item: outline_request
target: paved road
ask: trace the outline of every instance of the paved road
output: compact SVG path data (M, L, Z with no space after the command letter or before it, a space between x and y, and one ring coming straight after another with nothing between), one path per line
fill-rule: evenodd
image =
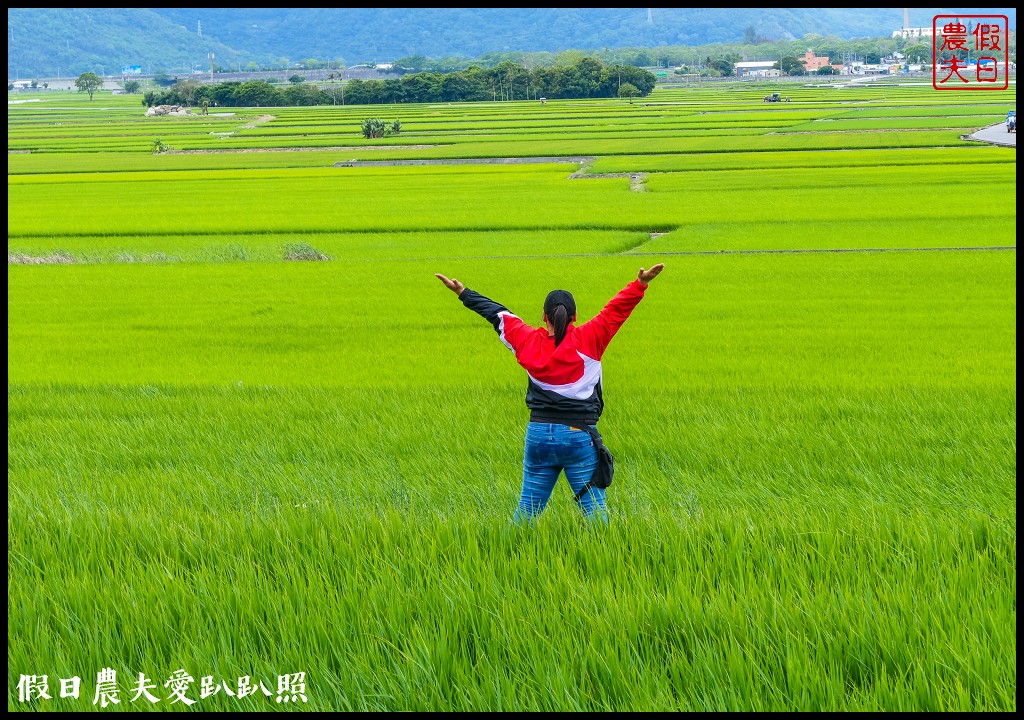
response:
M1007 132L1005 122L1003 122L975 132L969 138L1004 146L1016 147L1016 132L1010 133Z

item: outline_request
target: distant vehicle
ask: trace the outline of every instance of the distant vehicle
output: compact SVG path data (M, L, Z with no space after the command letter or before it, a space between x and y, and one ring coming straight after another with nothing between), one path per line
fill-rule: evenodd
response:
M1006 120L1007 132L1010 133L1015 133L1016 119L1016 114L1014 109L1008 112Z
M780 93L776 92L771 94L764 97L764 102L781 102L782 100Z

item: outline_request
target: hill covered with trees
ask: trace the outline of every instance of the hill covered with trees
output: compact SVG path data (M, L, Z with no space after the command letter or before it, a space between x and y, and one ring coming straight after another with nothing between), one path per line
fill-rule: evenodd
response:
M585 51L608 62L626 61L606 54L621 48L658 48L744 42L752 46L796 40L810 34L842 40L858 37L887 37L904 23L901 8L278 8L8 8L8 78L71 76L87 71L116 75L122 65L141 65L145 73L178 73L209 69L211 52L218 67L241 69L296 66L310 60L349 66L364 63L388 63L400 58L433 59L433 69L464 69L468 64L456 61L496 55L499 63L507 53L556 53L569 50ZM932 16L942 9L911 9L911 25L930 25ZM1015 8L971 11L1007 14L1015 29Z

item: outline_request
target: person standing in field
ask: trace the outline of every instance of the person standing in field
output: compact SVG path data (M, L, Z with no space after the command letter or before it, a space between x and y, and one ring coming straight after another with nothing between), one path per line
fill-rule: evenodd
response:
M533 328L502 305L464 286L459 280L435 274L445 286L456 293L466 307L478 313L493 325L503 343L512 350L518 362L528 373L526 402L531 414L525 442L521 498L513 517L514 522L531 521L543 511L562 470L587 519L599 518L607 524L605 490L591 486L580 495L589 482L597 465L597 450L589 432L579 428L584 422L595 429L604 407L601 359L611 340L643 297L650 282L662 272L664 265L659 263L646 270L641 267L636 278L622 290L591 320L576 326L577 310L573 295L566 290L553 290L547 295L543 307L543 328Z

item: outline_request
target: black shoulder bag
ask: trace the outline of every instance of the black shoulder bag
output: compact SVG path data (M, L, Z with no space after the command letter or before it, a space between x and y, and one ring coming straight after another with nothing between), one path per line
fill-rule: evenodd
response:
M591 436L598 453L598 461L592 477L575 495L575 502L580 502L581 498L593 487L603 489L608 487L612 483L614 472L614 459L609 449L605 446L601 434L587 423L572 423L571 427L577 427L588 432Z

